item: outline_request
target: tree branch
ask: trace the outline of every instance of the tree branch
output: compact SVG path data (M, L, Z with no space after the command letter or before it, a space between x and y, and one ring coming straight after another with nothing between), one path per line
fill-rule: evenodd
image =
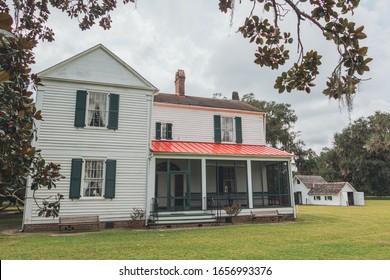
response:
M302 11L290 0L285 0L286 3L290 5L290 6L295 12L300 20L308 19L324 32L326 30L324 26L321 25L318 21L314 19L309 15Z

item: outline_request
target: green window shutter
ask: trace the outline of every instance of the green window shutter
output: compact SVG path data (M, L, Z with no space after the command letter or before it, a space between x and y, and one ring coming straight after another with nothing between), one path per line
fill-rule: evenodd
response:
M219 143L221 142L221 116L219 115L214 115L214 142Z
M236 139L236 143L241 143L243 142L242 135L242 121L241 117L235 117L235 125Z
M111 160L107 159L106 162L105 191L104 197L110 199L114 198L115 197L115 193L116 173L116 160Z
M111 93L109 97L109 107L108 122L108 126L106 126L110 129L114 129L114 130L118 129L118 125L119 109L119 95L117 94L113 94Z
M80 194L82 170L83 160L81 159L72 159L71 172L70 187L69 198L74 199L78 199L80 198Z
M161 138L161 122L156 122L156 134L155 138L158 140L162 139Z
M75 117L74 126L77 127L85 127L86 104L87 102L87 91L83 90L79 90L77 91L76 100Z
M167 140L171 140L173 139L172 134L172 130L173 126L172 123L168 123L166 124L167 128L166 126L167 132Z

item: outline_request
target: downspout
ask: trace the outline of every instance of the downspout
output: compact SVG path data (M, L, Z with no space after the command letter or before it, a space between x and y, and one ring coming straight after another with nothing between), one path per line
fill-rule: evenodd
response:
M263 128L264 140L264 144L266 144L266 121L267 115L265 112L263 119Z

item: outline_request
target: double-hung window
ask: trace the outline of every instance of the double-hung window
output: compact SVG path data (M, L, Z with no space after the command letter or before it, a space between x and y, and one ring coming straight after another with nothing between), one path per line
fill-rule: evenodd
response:
M108 159L90 159L74 158L72 160L70 182L70 187L69 198L74 199L93 197L97 198L102 197L112 199L115 197L116 173L116 160Z
M89 92L87 118L87 125L93 127L103 127L107 126L107 106L108 94L103 92Z
M82 90L78 90L76 96L76 102L75 115L74 126L79 128L82 127L104 127L115 130L118 129L119 107L119 96L120 95L106 92L92 91Z
M233 136L234 129L233 128L233 118L231 117L221 117L221 137L222 142L232 142L234 141Z
M172 140L173 138L173 127L172 123L158 122L156 122L156 139L160 140L161 139L168 140Z
M241 117L235 116L237 117L227 117L218 115L214 115L214 142L218 143L223 142L228 142L243 143L242 134L242 121Z
M82 197L101 197L103 193L104 178L103 174L104 174L104 160L86 160L84 164L84 173L83 184Z

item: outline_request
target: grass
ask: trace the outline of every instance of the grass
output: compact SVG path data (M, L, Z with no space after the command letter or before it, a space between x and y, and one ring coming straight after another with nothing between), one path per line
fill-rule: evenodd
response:
M292 223L240 225L181 229L153 230L137 230L119 229L105 230L98 232L71 234L45 233L17 233L11 230L20 225L20 218L1 218L0 225L0 259L45 259L101 259L105 260L138 259L158 260L181 259L211 260L220 259L240 259L244 260L255 259L286 260L355 260L359 259L368 260L390 260L390 200L369 200L364 207L298 206L298 219Z

